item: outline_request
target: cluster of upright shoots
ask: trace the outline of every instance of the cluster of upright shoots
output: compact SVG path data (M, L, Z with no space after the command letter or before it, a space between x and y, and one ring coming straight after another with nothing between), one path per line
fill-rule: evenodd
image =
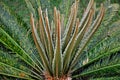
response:
M40 56L41 61L40 72L40 73L44 75L45 80L70 80L72 79L71 74L77 69L76 67L80 57L80 55L84 49L91 38L98 28L103 18L105 9L104 8L102 3L101 6L100 10L95 18L94 0L90 0L88 5L84 12L83 16L80 22L79 18L77 18L78 8L79 1L75 1L71 7L71 9L70 13L68 17L67 23L65 25L65 21L63 15L60 14L60 11L55 8L54 9L54 19L55 20L49 22L47 10L44 16L40 7L38 9L39 16L39 20L34 20L33 14L31 14L31 18L32 34L35 44ZM51 24L49 23L51 22ZM66 29L63 29L64 28Z

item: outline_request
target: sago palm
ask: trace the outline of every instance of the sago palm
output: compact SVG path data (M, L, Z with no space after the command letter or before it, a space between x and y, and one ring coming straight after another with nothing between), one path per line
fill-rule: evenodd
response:
M0 2L0 36L0 44L4 45L4 49L1 48L0 53L0 73L2 76L6 76L9 78L13 79L17 78L31 80L69 80L73 79L84 80L109 76L115 77L115 78L119 76L120 74L120 64L119 53L120 47L119 38L116 39L110 38L110 36L114 37L118 37L119 32L118 28L114 28L113 33L109 30L110 35L108 35L109 37L104 37L94 43L94 40L90 41L93 36L99 27L100 24L103 18L105 11L103 4L102 3L98 12L97 10L97 14L96 16L96 11L94 6L94 2L95 1L91 0L90 1L87 7L84 12L82 19L77 18L78 8L79 1L76 1L71 7L70 13L66 25L64 21L64 16L60 14L60 11L55 8L54 9L54 14L53 21L48 20L48 14L46 9L45 14L44 16L40 6L38 9L38 15L40 16L36 16L36 12L33 8L29 0L25 0L32 13L31 12L30 19L31 28L29 31L29 28L23 21L18 19L16 14L16 16L13 15L13 14L3 2ZM84 57L86 53L90 54L86 57ZM95 37L100 34L99 33L94 36ZM89 42L93 44L92 45L88 44ZM2 77L6 80L8 78ZM90 46L94 46L91 49ZM107 45L105 45L109 43L111 44ZM109 46L112 45L112 47ZM109 62L111 61L112 63Z

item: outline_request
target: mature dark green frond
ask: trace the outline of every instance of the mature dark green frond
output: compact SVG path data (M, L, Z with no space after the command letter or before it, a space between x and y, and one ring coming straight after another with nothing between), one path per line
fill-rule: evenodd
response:
M81 67L79 70L79 72L77 70L78 74L80 71L81 75L80 73L79 76L83 77L81 76L87 77L87 75L84 74L89 73L90 70L90 74L88 76L91 74L92 71L96 73L95 74L90 76L91 77L96 77L94 76L99 77L112 76L119 75L120 73L119 72L120 58L119 59L120 55L119 52L116 52L120 50L120 48L115 48L117 49L114 49L102 56L102 55L97 58L96 58L92 61L89 62L84 65L83 66L85 67ZM82 75L83 74L85 75Z
M14 77L23 78L23 79L28 78L28 79L34 77L34 78L38 78L39 80L39 77L36 77L39 75L35 76L33 74L37 75L35 73L35 72L30 69L30 68L32 68L27 65L25 64L27 63L22 62L22 60L16 55L1 51L0 52L0 66L1 64L0 69L0 74L4 74L5 75Z
M40 71L36 68L35 68L35 64L36 64L30 56L17 44L12 37L10 37L0 26L0 42L2 43L8 48L17 54L18 54L18 56L28 64L37 70Z
M31 39L32 39L29 31L27 31L27 30L22 24L21 26L22 22L20 24L17 19L14 15L15 14L12 14L8 7L2 2L0 2L0 14L1 12L0 17L1 22L2 20L2 25L4 26L0 26L13 38L14 38L15 41L29 54L34 60L36 62L40 63L38 59L40 59L38 58L40 57L35 55L39 55L38 54L34 45Z
M103 78L105 77L100 78L90 79L91 80L120 80L120 77L118 76L114 76L116 77L107 77Z

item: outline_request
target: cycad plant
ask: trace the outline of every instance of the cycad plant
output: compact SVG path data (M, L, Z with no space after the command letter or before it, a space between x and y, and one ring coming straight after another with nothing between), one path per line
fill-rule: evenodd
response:
M53 21L49 21L48 16L47 10L46 9L45 14L44 16L40 6L38 10L39 17L35 16L32 12L30 16L31 30L30 29L29 31L27 26L26 28L22 21L19 21L16 17L11 15L11 12L4 3L0 2L0 19L1 23L0 30L0 43L4 46L6 46L4 48L8 49L7 51L3 49L0 50L0 74L3 76L9 76L12 80L16 78L31 80L70 80L72 79L85 80L93 78L97 78L96 74L99 77L104 77L108 75L113 75L117 74L118 76L120 73L116 71L120 69L120 65L116 64L108 65L108 67L105 66L107 65L102 66L103 67L99 69L103 63L102 62L104 55L106 59L110 59L108 60L114 59L113 57L107 58L109 53L111 54L116 52L120 49L119 45L113 49L107 52L106 50L102 49L100 49L104 51L99 53L106 53L103 55L101 55L94 58L89 61L89 60L88 56L84 61L82 57L85 52L84 51L87 45L98 28L103 18L105 10L102 3L100 9L97 13L97 15L95 15L94 1L90 0L90 1L87 7L84 12L82 19L77 18L78 8L79 1L76 1L71 7L70 13L66 25L65 24L64 20L64 16L60 14L60 11L55 8L54 9L54 14ZM105 45L101 42L107 43L106 39L104 39L99 42L99 43L94 46L99 48L99 44ZM88 50L90 54L95 52L94 47L93 50ZM118 57L116 62L120 63L119 57ZM115 74L107 74L107 69L109 73L112 72ZM98 69L99 70L94 70L94 67L98 67ZM120 56L119 54L116 55ZM98 61L101 60L101 62ZM113 71L110 70L113 69Z

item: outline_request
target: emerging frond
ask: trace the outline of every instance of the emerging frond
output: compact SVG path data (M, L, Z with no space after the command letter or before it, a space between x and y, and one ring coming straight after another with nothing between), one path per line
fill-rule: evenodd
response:
M45 78L48 78L56 80L57 79L64 79L70 76L72 71L75 67L77 62L79 61L80 55L90 40L93 35L97 30L103 18L105 9L104 8L102 3L101 6L100 10L96 19L93 19L94 15L94 7L93 9L94 2L95 1L91 0L90 1L86 9L82 19L80 22L78 18L77 19L78 7L79 1L77 1L73 4L71 8L71 12L67 23L66 26L66 28L62 34L61 31L61 26L62 28L64 24L65 23L61 22L61 16L59 10L58 11L55 7L54 10L54 20L53 25L50 26L48 19L48 18L45 14L45 18L43 15L42 11L40 7L38 8L39 18L39 24L40 25L36 26L37 23L34 23L33 14L31 17L32 32L35 43L41 58L45 68L45 75L44 73ZM54 27L55 26L54 30L50 30L50 27ZM53 40L51 35L54 35L54 39ZM40 30L37 30L37 26L38 28ZM63 35L61 38L61 34ZM39 32L39 36L38 34ZM83 42L84 40L84 44ZM52 67L52 71L51 69Z

